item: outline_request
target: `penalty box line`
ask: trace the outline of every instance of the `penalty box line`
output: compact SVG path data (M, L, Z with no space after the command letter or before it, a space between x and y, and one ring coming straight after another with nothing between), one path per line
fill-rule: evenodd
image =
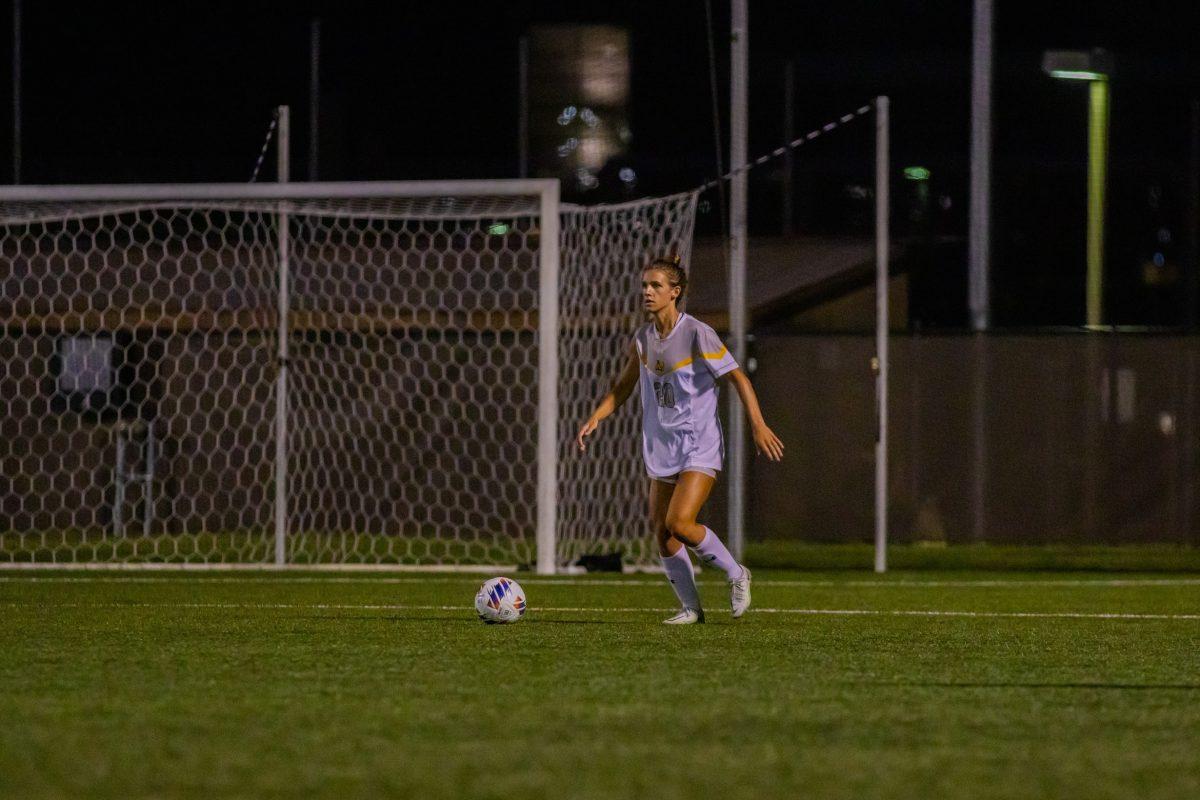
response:
M751 608L752 613L782 615L827 616L922 617L1114 620L1169 621L1200 621L1200 614L1181 614L1118 612L1062 612L934 610L916 609L912 610L788 608ZM356 610L379 611L454 611L469 616L473 610L460 605L416 604L287 603L49 603L23 603L7 602L0 605L9 608L107 608L213 610ZM530 607L529 613L668 613L674 609L655 607L552 607Z

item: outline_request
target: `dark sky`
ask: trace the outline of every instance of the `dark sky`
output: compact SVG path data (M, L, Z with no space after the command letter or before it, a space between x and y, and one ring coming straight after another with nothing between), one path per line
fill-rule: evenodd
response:
M517 38L531 25L552 22L595 22L622 25L632 34L632 163L638 167L641 193L688 189L715 171L703 0L560 2L156 2L71 3L64 0L24 0L24 183L247 180L275 104L292 106L294 178L306 177L309 18L318 14L323 26L321 179L511 177L516 175ZM1183 247L1189 143L1189 102L1200 95L1200 13L1191 2L996 3L995 180L997 314L1003 323L1076 323L1082 302L1086 89L1043 76L1039 63L1043 49L1103 46L1114 52L1109 251L1117 322L1179 323L1183 278L1148 284L1143 264L1161 249L1180 274L1189 267ZM929 166L932 210L921 217L910 185L897 184L896 210L899 235L964 235L968 165L971 9L970 0L808 3L751 0L751 153L763 152L781 142L782 63L797 60L797 127L813 128L881 93L893 97L894 163ZM797 162L799 228L835 232L862 222L831 215L846 184L870 180L870 124L804 152ZM763 234L778 230L778 171L762 170L752 181L752 227ZM728 121L728 2L714 1L722 118ZM951 253L925 280L962 283L965 266ZM0 131L1 174L9 173L10 124ZM1173 240L1160 248L1159 231L1166 226ZM6 57L3 94L11 84ZM11 42L7 11L2 35Z

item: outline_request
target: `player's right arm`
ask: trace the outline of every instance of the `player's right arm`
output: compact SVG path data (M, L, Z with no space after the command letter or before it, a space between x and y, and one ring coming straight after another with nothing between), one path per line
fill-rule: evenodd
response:
M581 427L577 435L577 441L581 451L586 448L585 439L595 431L600 421L611 415L628 399L639 379L639 365L640 361L635 345L631 345L628 358L622 370L614 380L611 389L601 400L589 418Z

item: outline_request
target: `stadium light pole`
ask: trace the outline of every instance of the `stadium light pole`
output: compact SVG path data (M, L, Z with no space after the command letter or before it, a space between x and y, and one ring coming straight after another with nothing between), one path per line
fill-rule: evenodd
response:
M309 126L308 179L312 183L318 180L319 170L319 143L320 91L321 19L313 16L310 21L310 59Z
M888 513L888 383L890 321L889 316L890 235L889 231L890 207L889 181L890 169L890 99L886 96L878 96L875 101L876 133L875 215L876 235L875 241L876 281L876 355L873 361L876 383L875 503L875 538L874 571L880 574L887 571Z
M1105 190L1107 165L1110 92L1108 82L1112 72L1112 58L1106 51L1098 49L1087 51L1047 51L1043 58L1043 70L1052 77L1060 79L1087 81L1089 85L1088 163L1087 282L1086 294L1087 322L1088 327L1102 325L1103 316L1103 263L1105 200Z
M731 349L737 362L743 366L746 362L746 311L745 288L747 217L747 177L745 168L747 156L748 56L748 0L731 0L730 169L734 172L731 178L729 243L730 253L729 317ZM729 392L729 496L728 519L730 549L735 557L741 561L744 551L744 513L746 466L746 433L742 406L736 392Z
M518 173L518 177L522 179L528 178L529 168L529 82L528 78L529 66L529 36L521 36L518 41Z
M969 269L969 302L972 330L986 331L990 323L990 222L991 214L990 191L992 132L993 0L975 0L973 36L970 190Z
M21 52L22 36L22 0L13 0L13 30L12 75L13 126L12 139L12 159L13 185L21 184L22 158L21 77L22 56Z

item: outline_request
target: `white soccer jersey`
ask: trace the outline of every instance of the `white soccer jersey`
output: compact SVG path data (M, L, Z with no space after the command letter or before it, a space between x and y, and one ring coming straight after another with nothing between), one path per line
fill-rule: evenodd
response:
M724 452L722 432L718 416L719 391L716 379L736 368L737 363L712 328L687 314L682 314L666 338L660 338L652 322L635 333L635 343L641 364L640 387L643 422L643 454L648 473L653 477L672 477L689 468L700 467L716 470L722 469Z

